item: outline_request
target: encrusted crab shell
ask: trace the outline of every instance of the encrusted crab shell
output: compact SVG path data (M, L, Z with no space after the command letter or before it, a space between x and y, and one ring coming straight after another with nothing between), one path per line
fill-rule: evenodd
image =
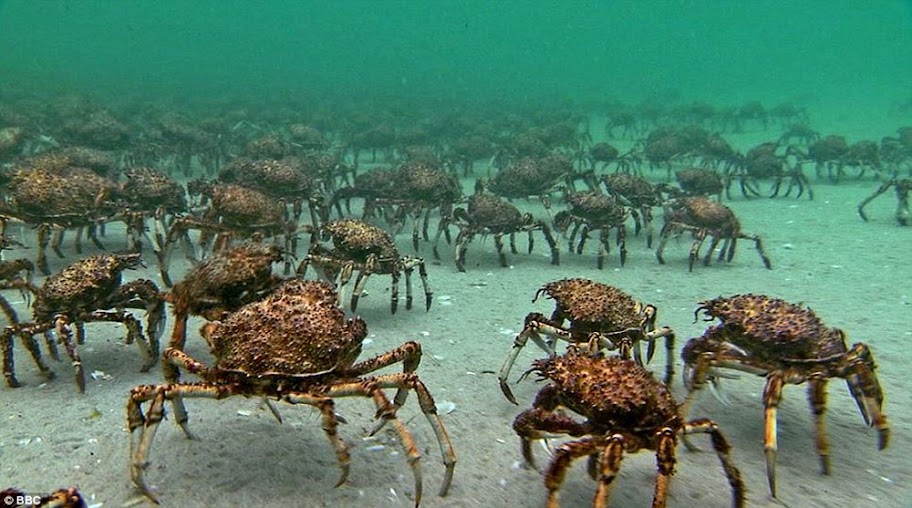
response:
M335 248L345 255L350 256L356 260L361 261L365 260L369 255L374 254L382 258L398 258L398 250L389 233L380 228L356 219L339 219L327 223L322 226L322 230L330 235Z
M618 203L616 199L601 192L596 191L581 192L571 193L567 195L567 201L570 206L570 210L573 215L592 221L601 223L622 224L626 217L626 210Z
M522 213L514 206L508 202L496 196L489 194L475 194L469 198L467 209L469 220L472 224L487 227L493 229L515 227L523 222Z
M395 177L400 187L399 191L407 198L422 201L454 201L459 199L461 194L459 183L451 174L429 164L418 162L407 162L395 173Z
M632 361L613 357L604 358L581 352L576 348L569 348L568 353L534 361L532 370L555 383L561 396L561 402L574 411L589 418L591 423L610 429L656 428L662 426L677 427L679 418L676 401L666 386L654 378L650 372Z
M95 210L97 202L115 191L115 183L85 168L67 167L58 172L39 169L27 169L15 171L12 176L10 184L12 191L11 202L21 213L35 217L74 216L83 216Z
M654 185L640 177L624 173L614 173L603 176L603 181L609 192L613 194L622 196L635 206L658 206L661 200L659 193Z
M170 212L179 212L184 210L187 205L184 189L172 178L159 170L147 167L135 167L126 169L123 173L126 180L121 187L121 192L131 205L138 206L147 210L153 210L159 206Z
M79 312L89 310L96 310L97 302L104 299L121 285L123 270L141 265L140 254L102 254L88 257L71 264L59 272L47 278L41 288L33 306L33 316L38 321L50 320L54 314L63 311Z
M619 329L639 326L639 319L635 318L640 313L642 305L621 290L609 285L582 278L571 278L548 283L542 286L536 294L534 301L543 293L554 300L557 307L557 312L573 322L578 329L581 323L604 325Z
M708 318L719 318L722 324L708 330L704 336L707 340L718 340L730 342L754 354L767 354L775 357L806 358L822 358L846 352L844 335L840 330L827 327L812 310L783 300L762 295L740 294L701 302L696 312L703 311Z
M350 366L360 354L362 342L367 332L365 323L359 318L345 320L344 312L336 305L337 295L331 284L321 281L290 279L263 299L249 304L232 313L223 321L206 324L202 332L218 361L217 368L228 371L236 371L255 376L283 375L290 376L312 376L330 372L340 367Z
M234 184L217 184L211 188L211 197L213 205L224 222L233 225L243 226L256 225L269 225L282 223L285 219L285 208L280 202L257 190Z
M199 313L212 306L219 308L221 303L241 300L252 297L258 292L270 287L273 283L272 265L284 259L282 250L275 244L248 242L237 245L228 250L209 257L192 268L174 288L173 292L178 297L186 300L193 312Z
M218 178L223 181L240 185L260 191L272 196L298 196L309 193L312 189L314 184L311 178L296 167L294 159L261 159L253 160L245 158L237 158L221 170Z
M679 200L672 210L672 215L679 221L693 226L702 228L731 230L735 235L740 226L732 210L726 206L705 197L690 197Z

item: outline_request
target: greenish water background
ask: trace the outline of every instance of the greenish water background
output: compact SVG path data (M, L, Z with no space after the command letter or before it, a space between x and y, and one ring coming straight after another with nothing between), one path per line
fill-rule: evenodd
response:
M477 99L550 96L573 100L666 98L731 103L752 99L771 101L837 101L861 107L908 96L912 76L912 3L895 1L750 1L742 2L702 1L527 2L445 1L167 1L147 2L17 0L0 2L0 70L7 79L39 80L49 86L80 86L102 91L177 94L189 97L217 92L249 94L302 90L328 95L437 96Z

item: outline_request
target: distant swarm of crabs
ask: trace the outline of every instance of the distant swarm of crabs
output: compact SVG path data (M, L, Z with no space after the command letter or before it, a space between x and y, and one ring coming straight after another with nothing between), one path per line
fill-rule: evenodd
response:
M435 264L441 261L441 239L451 246L456 270L466 272L469 245L490 235L501 266L509 266L506 249L518 255L516 235L526 234L526 253L533 253L536 236L547 244L551 264L559 265L562 250L581 256L589 239L597 242L596 267L602 270L615 246L620 267L629 261L628 226L663 265L669 240L690 237L688 268L733 259L739 239L752 242L765 268L773 268L760 235L743 231L731 187L743 198L815 195L802 167L813 164L816 180L832 182L872 174L882 182L857 207L862 220L871 201L893 188L899 225L909 225L912 164L912 126L878 143L816 133L802 109L786 104L769 111L756 102L725 112L698 103L665 115L678 120L656 125L626 110L610 113L606 135L634 136L638 140L624 154L607 141L593 143L585 117L567 114L525 123L465 119L457 130L430 123L411 128L354 118L342 125L324 117L322 130L301 122L197 121L173 111L132 127L106 110L79 103L45 114L57 118L58 132L25 115L0 114L0 251L34 245L34 256L0 260L0 290L18 290L31 304L27 319L0 293L2 372L9 387L20 387L13 356L18 343L46 380L55 377L43 351L59 362L59 345L71 362L78 391L86 391L85 365L78 348L87 340L87 322L122 322L127 343L137 343L145 372L160 364L164 383L134 387L127 401L131 480L154 503L158 497L146 480L153 438L170 404L174 421L190 436L185 398L261 397L279 420L273 401L314 406L341 469L338 486L347 480L350 458L333 405L339 397L366 397L376 404L377 430L392 425L413 472L415 506L422 500L421 448L396 413L412 391L437 440L444 468L439 494L448 494L457 457L428 386L417 375L422 345L412 341L368 359L359 359L368 326L354 313L371 275L388 276L391 313L399 310L401 278L405 278L405 309L412 309L416 270L425 311L433 305L427 263L416 253L429 241ZM872 351L865 343L848 345L844 331L824 325L810 309L763 294L739 294L699 302L697 310L716 323L683 346L685 400L679 404L668 389L674 381L675 331L659 324L658 309L612 286L580 277L548 282L535 294L555 301L553 314L528 313L497 376L502 393L516 405L508 376L529 339L547 354L526 372L548 382L513 422L525 463L534 465L531 442L556 434L567 436L544 471L548 506L556 507L563 480L573 460L585 457L596 488L593 506L606 507L624 454L646 449L656 453L657 471L653 506L665 506L679 438L708 433L737 507L745 504L746 488L719 425L707 418L687 419L696 394L731 369L765 376L763 403L768 489L776 497L777 411L784 385L807 383L822 473L831 472L824 417L828 379L845 379L866 423L878 431L878 449L888 446L890 433ZM773 124L783 125L783 136L740 154L717 133ZM199 334L215 360L208 365L185 353L190 317L206 320ZM38 506L83 506L82 497L72 488L46 496ZM156 265L162 281L123 278L144 260ZM663 340L666 370L660 382L645 368ZM193 265L175 284L171 272L174 252L182 252ZM59 266L57 260L84 252L83 239L91 241L96 253ZM474 191L463 192L479 161L488 161L488 174L474 178ZM127 240L116 252L104 251L115 229ZM412 254L403 253L398 234L409 225ZM169 303L172 324L163 353L160 346ZM659 183L643 174L646 169L660 170ZM64 251L66 234L73 236L72 254ZM401 363L400 373L376 372ZM662 225L655 233L654 214L661 213Z

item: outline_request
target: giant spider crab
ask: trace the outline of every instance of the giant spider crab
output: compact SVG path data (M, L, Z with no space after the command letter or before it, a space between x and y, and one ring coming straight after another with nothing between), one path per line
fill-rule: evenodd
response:
M670 482L676 464L675 451L679 435L702 433L710 435L713 446L732 491L732 505L741 508L745 503L745 488L740 474L731 457L731 448L714 421L707 419L697 419L686 422L667 386L655 379L646 369L632 361L618 358L602 358L591 349L586 352L573 344L565 354L535 361L531 370L550 383L538 392L532 408L520 413L514 421L513 428L521 439L522 454L527 465L535 466L531 443L554 434L567 435L577 439L562 444L556 448L545 475L545 484L548 490L547 507L557 508L559 491L568 470L574 460L581 457L588 457L588 473L597 483L593 506L597 508L607 508L614 481L619 472L624 454L646 449L655 451L657 468L652 508L665 507ZM580 422L563 412L564 407L585 418Z
M376 404L378 421L373 434L391 421L399 435L415 480L415 504L421 503L422 491L419 450L409 430L395 413L405 402L409 391L415 391L421 408L436 435L443 458L445 473L439 495L446 495L451 482L456 456L431 394L415 372L421 360L421 346L416 342L408 342L397 348L365 361L357 362L367 330L366 324L358 317L345 320L344 312L336 304L337 296L330 283L291 278L263 299L249 304L230 314L221 321L208 323L201 331L216 359L216 366L208 367L178 349L168 348L163 355L168 362L200 377L202 382L136 386L127 401L127 421L131 434L131 478L142 493L155 502L155 497L144 478L153 438L164 415L164 401L182 397L221 399L233 395L260 396L295 404L306 404L317 408L322 415L322 427L334 449L341 469L340 485L347 480L350 458L348 447L336 432L340 421L334 411L334 398L352 396L371 397ZM367 376L372 372L397 363L403 363L403 373ZM382 390L397 389L392 402ZM149 401L146 413L141 407Z
M529 213L522 213L513 205L500 197L482 192L478 192L469 198L467 208L456 208L451 215L460 231L455 240L455 265L460 272L465 272L465 257L468 245L476 235L492 235L502 268L508 266L504 251L503 236L509 236L511 253L516 254L515 233L528 232L528 254L532 252L534 245L532 233L540 230L549 245L552 265L559 265L559 253L556 242L549 226L543 221L535 218ZM434 247L435 257L439 258L436 247L439 240L441 231L447 231L450 219L445 217L440 225Z
M411 277L413 271L417 267L425 295L426 310L430 310L432 295L428 285L426 266L423 258L412 256L401 256L391 235L382 229L362 221L353 219L340 219L325 223L314 231L315 240L327 236L331 239L334 249L329 249L314 240L307 255L298 266L297 274L303 277L310 265L314 266L326 280L334 280L339 276L339 287L343 288L350 280L354 272L358 271L351 297L351 310L355 311L367 279L373 274L388 274L392 276L391 288L391 313L395 313L398 307L400 275L404 272L406 285L406 310L411 309L413 299ZM344 298L340 291L340 299Z
M894 187L897 202L897 206L895 214L895 218L898 224L902 226L909 225L912 214L909 203L909 194L912 189L912 179L900 179L895 177L883 183L873 194L863 200L858 207L858 212L862 219L867 222L868 218L864 211L864 207L876 198L887 191L890 187Z
M192 229L200 229L199 243L204 253L212 243L212 252L218 252L228 248L235 239L251 239L257 241L267 238L282 238L284 252L293 257L296 245L296 221L289 216L285 204L257 190L234 184L217 183L211 184L195 180L191 195L201 193L211 202L202 215L188 215L176 218L169 229L166 246L161 255L163 267L167 268L174 243L181 241L186 250L195 261L196 257L188 231ZM170 283L167 271L163 270L163 278ZM290 262L286 262L286 271L290 271Z
M46 254L48 246L61 258L65 257L61 247L65 230L76 229L76 252L82 253L82 233L87 229L87 237L100 249L104 248L97 236L97 230L104 222L112 220L115 212L108 201L117 188L115 183L85 168L71 166L68 157L48 155L26 161L22 166L12 171L7 187L5 199L0 202L0 235L4 232L9 221L18 222L37 228L37 247L35 264L42 274L47 275L51 273Z
M766 380L762 398L764 409L764 440L769 488L774 498L777 494L775 469L777 454L777 412L784 385L808 383L808 398L815 421L816 445L823 474L830 473L830 453L824 418L826 407L828 378L844 378L866 424L878 430L878 449L885 449L889 440L889 427L883 410L884 394L875 372L876 366L872 353L865 343L857 343L848 348L843 330L828 327L808 308L763 295L743 294L701 302L695 313L704 312L708 320L719 319L721 323L711 327L700 337L688 341L682 352L685 368L684 381L689 391L681 413L686 415L698 392L708 381L717 382L716 368L729 368L763 376Z
M122 284L122 271L141 265L140 254L129 254L105 254L92 256L73 263L59 272L47 278L37 293L32 309L32 322L14 324L5 328L0 344L4 364L3 373L9 386L16 387L20 385L15 376L12 345L14 336L19 335L43 375L48 378L53 377L52 371L43 363L40 352L33 336L54 330L73 364L77 386L80 392L85 392L85 379L83 365L76 347L84 342L84 322L120 322L127 328L126 343L136 342L144 359L141 371L148 371L158 360L158 339L164 323L164 302L155 284L145 278ZM126 308L144 309L147 313L147 333L143 334L142 325ZM72 340L74 326L76 330L76 341Z
M529 339L550 355L555 355L555 340L563 340L571 344L581 344L594 341L596 348L611 350L620 349L622 356L628 356L631 348L638 364L643 364L641 342L648 341L646 363L651 360L655 351L655 340L665 336L666 354L666 365L665 382L670 383L673 376L673 351L675 335L669 327L656 328L657 308L653 305L639 302L618 288L587 279L575 278L550 282L541 287L534 296L533 303L543 294L555 301L555 309L549 319L540 313L534 312L526 316L523 329L514 339L513 348L503 363L498 376L501 389L507 399L516 404L516 400L507 382L510 370ZM548 341L543 340L541 335L548 336Z
M557 229L563 232L570 230L568 245L570 251L581 254L592 230L599 230L599 245L596 263L598 270L603 268L605 255L610 251L610 233L612 229L616 230L615 242L619 249L621 267L625 264L627 255L626 242L626 230L627 208L616 198L597 190L581 192L567 192L566 197L569 209L555 215L554 222ZM575 242L579 232L579 243Z
M695 262L699 257L699 250L707 236L711 237L710 245L706 252L703 264L708 266L714 252L721 240L722 246L719 252L718 260L731 261L735 253L736 243L739 239L752 240L766 268L771 270L771 263L766 254L760 237L742 232L740 223L732 210L726 206L705 197L685 197L669 201L664 215L665 223L660 234L660 240L656 252L658 263L664 264L663 252L668 239L678 236L685 231L690 231L694 238L689 257L689 270L692 271Z

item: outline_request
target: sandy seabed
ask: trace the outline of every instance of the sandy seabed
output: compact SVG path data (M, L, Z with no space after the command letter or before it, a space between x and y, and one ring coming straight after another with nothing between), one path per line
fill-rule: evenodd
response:
M832 448L832 475L821 476L814 446L812 422L803 386L786 386L779 414L778 501L768 497L762 438L761 378L745 374L723 383L728 405L702 393L690 416L714 418L734 447L734 457L747 485L749 507L898 507L912 504L912 455L909 450L912 381L902 373L912 356L906 346L912 338L912 266L909 262L912 230L895 224L892 191L869 205L869 224L856 216L856 205L878 185L875 181L847 181L836 185L815 181L815 200L787 198L724 201L740 216L744 231L762 235L774 269L766 271L750 242L741 242L734 261L687 271L688 239L669 242L665 265L659 265L642 237L629 236L627 264L621 268L615 250L602 271L595 268L594 243L582 256L568 253L563 241L560 266L549 265L544 239L537 237L535 253L509 256L510 268L500 268L492 241L477 240L469 246L467 273L455 270L451 248L445 248L441 262L431 262L430 245L422 243L420 254L427 258L435 302L428 313L421 306L389 315L388 277L372 277L357 312L368 322L371 340L361 358L387 351L410 339L421 342L425 356L418 371L441 407L455 407L443 417L459 458L449 496L436 496L444 471L434 436L413 395L399 412L421 447L425 507L471 507L543 506L546 492L540 473L520 467L519 440L510 426L517 413L529 405L540 385L529 379L512 386L521 405L511 405L498 390L496 374L528 312L551 312L550 300L530 301L541 284L566 277L584 277L614 285L659 308L659 323L677 331L678 352L686 339L700 335L707 324L692 320L697 302L718 296L752 291L810 305L829 325L845 329L851 342L864 341L872 347L887 396L886 409L892 428L891 447L878 452L876 432L866 427L843 382L830 382L828 424ZM391 426L369 439L375 409L370 399L339 399L336 410L348 421L340 430L352 453L350 478L334 489L339 473L334 452L320 429L319 414L310 407L279 405L285 424L278 424L257 400L238 397L222 400L189 399L190 425L200 439L188 441L170 419L162 423L155 441L146 477L165 506L410 506L415 503L412 475ZM89 324L82 356L87 372L104 373L89 379L86 394L78 395L67 363L51 362L58 378L45 384L24 350L16 348L19 389L0 388L0 486L14 485L28 492L46 492L65 485L77 485L93 505L118 506L138 500L128 476L128 443L124 407L131 386L163 382L159 369L140 374L141 357L135 347L124 345L119 325ZM702 454L680 448L668 506L730 506L730 491L707 438L697 437ZM655 470L653 454L645 452L625 457L611 500L614 507L645 506L651 501ZM560 495L563 506L589 506L594 487L581 460L568 475ZM194 319L186 351L198 359L210 360ZM519 357L511 382L542 352L530 343ZM761 132L734 141L743 149L765 139ZM127 272L126 279L158 277L153 269ZM412 252L408 228L397 239L404 254ZM176 256L172 273L178 281L188 266ZM891 134L897 127L887 122L867 138ZM114 229L105 240L112 250L123 244ZM683 398L678 357L673 392ZM660 374L664 352L661 346L650 368ZM14 291L6 294L27 317L25 305ZM546 450L535 447L540 465L547 462ZM73 259L51 259L55 271ZM538 203L517 203L541 215ZM13 251L6 258L31 255Z

